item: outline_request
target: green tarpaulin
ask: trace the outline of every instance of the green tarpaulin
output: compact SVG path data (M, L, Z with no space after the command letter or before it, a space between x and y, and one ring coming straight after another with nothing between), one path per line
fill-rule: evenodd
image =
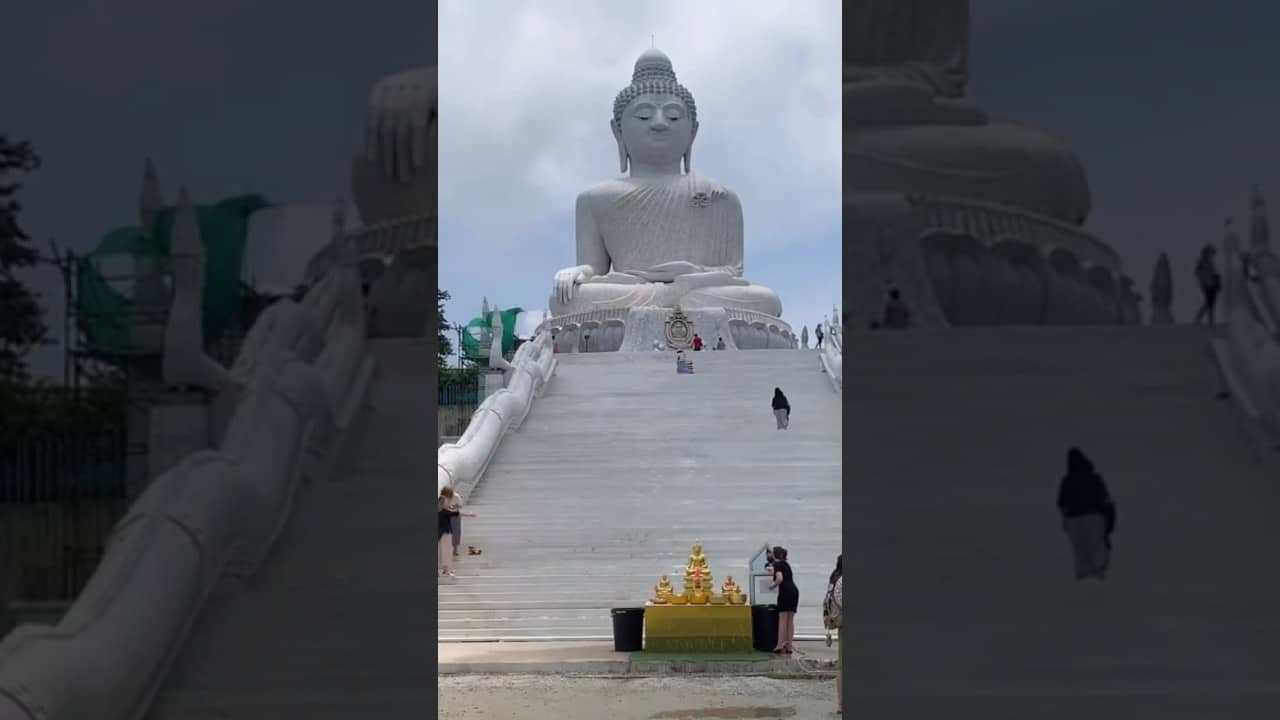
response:
M509 355L515 345L515 328L517 315L524 312L523 308L512 308L507 310L493 311L488 318L474 318L466 326L462 340L462 353L464 358L477 362L487 361L492 340L491 318L494 313L500 313L503 328L502 349L504 356Z
M77 291L80 326L89 345L98 353L127 354L136 351L129 337L128 324L138 316L139 305L134 295L139 263L155 262L167 272L176 207L169 206L158 212L149 236L138 227L123 227L108 232L80 266ZM206 256L206 280L203 320L206 340L218 339L234 324L240 311L242 266L250 216L271 204L261 195L242 195L195 208Z

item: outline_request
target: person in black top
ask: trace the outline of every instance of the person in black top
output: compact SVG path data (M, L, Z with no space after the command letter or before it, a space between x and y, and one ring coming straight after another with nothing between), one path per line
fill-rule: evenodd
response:
M787 559L787 549L776 546L773 550L774 561L773 565L774 581L770 587L778 590L777 606L779 614L778 637L777 647L772 651L781 654L790 654L794 652L795 622L799 597L798 588L794 582L792 570Z
M1196 277L1203 296L1203 303L1196 315L1193 324L1199 325L1205 322L1211 327L1215 326L1216 302L1222 288L1222 278L1216 268L1215 262L1216 250L1211 244L1203 248L1195 268Z
M889 300L885 308L881 327L888 329L905 329L911 327L911 312L909 307L902 298L900 291L896 288L892 288L889 293Z
M1092 576L1103 581L1110 561L1111 535L1114 529L1116 517L1115 506L1105 482L1086 455L1078 448L1073 447L1067 452L1067 475L1061 480L1057 500L1057 505L1063 521L1063 527L1070 541L1074 557L1075 576L1077 580Z
M456 496L452 487L445 487L440 493L438 505L438 537L439 559L439 575L444 576L454 577L454 573L451 567L451 562L453 555L452 535L454 519L460 516L460 511L454 503Z
M788 399L779 388L775 388L775 392L772 401L772 407L777 424L777 430L787 429L789 423L789 416L791 409Z

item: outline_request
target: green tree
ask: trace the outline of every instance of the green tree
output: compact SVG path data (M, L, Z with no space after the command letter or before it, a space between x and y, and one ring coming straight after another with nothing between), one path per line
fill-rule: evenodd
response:
M30 238L20 226L19 219L22 206L17 196L22 187L21 178L41 167L41 159L28 142L15 142L0 133L0 384L25 384L29 378L26 357L32 348L44 340L47 330L38 298L15 274L38 262L38 253L30 244Z
M448 359L453 353L453 347L451 339L452 328L445 315L445 302L452 298L447 291L438 288L437 326L438 332L438 365L444 367L448 365Z

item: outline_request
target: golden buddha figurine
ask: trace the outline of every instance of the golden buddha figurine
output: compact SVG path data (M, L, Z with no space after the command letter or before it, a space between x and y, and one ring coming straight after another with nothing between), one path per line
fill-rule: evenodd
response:
M669 580L667 575L662 575L659 582L655 587L655 595L652 601L656 604L665 604L669 603L671 598L674 594L673 588Z
M727 601L731 604L740 605L745 603L746 599L740 588L733 579L732 576L727 576L723 585L722 592Z
M689 596L689 604L698 605L704 605L708 603L710 599L708 592L704 588L701 579L695 577L692 591Z
M687 567L691 569L694 568L701 568L705 570L709 569L709 564L707 559L703 552L701 543L698 540L693 543L691 554L689 555Z
M694 580L700 580L706 588L710 589L714 587L708 559L703 553L701 543L695 540L684 572L686 588L692 587Z

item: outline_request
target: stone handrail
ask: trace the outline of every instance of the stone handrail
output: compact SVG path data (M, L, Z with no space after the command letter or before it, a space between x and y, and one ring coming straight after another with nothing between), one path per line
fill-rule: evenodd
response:
M1280 281L1280 258L1265 248L1247 254L1249 265L1253 273L1251 278L1247 273L1245 286L1249 292L1248 299L1256 316L1273 336L1280 337Z
M1260 422L1265 430L1273 434L1280 430L1280 344L1265 323L1262 306L1272 306L1280 297L1274 294L1280 287L1280 267L1270 262L1258 262L1259 258L1251 257L1251 264L1257 271L1257 280L1251 280L1244 274L1239 242L1230 234L1225 243L1224 261L1226 336L1213 341L1213 349L1224 379L1238 406L1250 417Z
M455 442L441 446L438 451L438 494L446 487L469 488L480 478L493 456L506 432L519 426L527 415L534 399L553 375L556 365L550 329L544 325L533 339L520 346L511 362L512 370L507 371L507 386L484 400L474 414L462 436Z
M232 370L228 419L221 441L214 449L197 451L154 480L112 532L105 555L86 587L56 626L20 626L0 642L0 720L136 719L143 716L178 653L210 590L224 574L252 572L259 565L288 519L299 478L319 470L329 447L357 413L373 371L366 351L363 303L359 278L352 263L334 266L299 304L285 299L270 307L253 326Z
M842 389L842 325L839 313L834 312L827 324L827 332L820 355L823 370L827 373L838 391Z

